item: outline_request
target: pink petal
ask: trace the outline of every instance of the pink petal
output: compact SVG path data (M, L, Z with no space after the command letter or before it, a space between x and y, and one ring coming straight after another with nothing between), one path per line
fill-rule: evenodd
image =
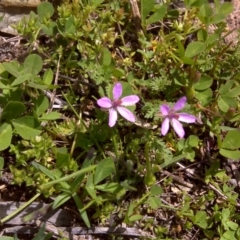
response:
M122 84L120 83L116 83L113 88L113 99L116 100L117 100L121 97L122 93Z
M127 108L121 107L119 107L118 105L117 110L121 115L123 117L127 120L131 122L135 122L135 117L133 113L129 110Z
M168 115L170 111L170 107L168 105L164 104L160 106L160 111L163 116L167 116Z
M183 138L185 134L185 132L183 128L181 123L177 120L173 118L172 121L172 125L175 131L180 138Z
M116 109L113 108L109 110L109 123L108 123L110 127L112 127L116 124L117 118L117 113Z
M141 99L136 95L131 95L129 96L123 97L121 100L121 105L124 106L130 106L135 104Z
M194 123L196 121L196 117L187 113L178 113L178 117L179 115L178 119L179 121L187 123Z
M112 106L112 102L109 98L105 97L102 98L98 100L97 99L97 103L100 107L105 108L111 108Z
M183 109L186 103L187 99L184 95L184 97L181 97L175 104L173 108L174 111L178 111L182 109L182 107Z
M166 135L169 130L169 118L165 118L162 124L161 129L161 133L164 137Z

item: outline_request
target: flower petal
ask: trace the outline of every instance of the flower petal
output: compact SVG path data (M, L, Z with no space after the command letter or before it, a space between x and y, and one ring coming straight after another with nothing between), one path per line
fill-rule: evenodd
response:
M184 95L184 97L181 97L175 104L173 108L174 111L178 111L182 109L182 107L183 109L186 103L187 99Z
M177 120L173 118L172 121L172 125L174 129L174 130L180 138L183 138L185 134L185 132L181 123Z
M122 93L122 84L120 83L116 83L113 88L113 99L116 100L117 100L121 97Z
M160 111L163 116L167 116L168 115L170 111L170 107L168 105L164 104L160 106Z
M110 127L112 127L116 124L117 118L117 113L116 109L113 108L109 110L109 123L108 123Z
M127 120L131 122L135 122L135 117L133 113L129 110L127 108L121 107L119 107L118 105L117 110L121 115L123 117Z
M169 118L165 118L162 124L161 129L161 133L164 137L166 135L169 129L169 120L170 122Z
M187 113L178 113L178 120L182 122L189 123L194 123L196 121L196 117Z
M102 98L98 100L97 99L97 103L100 107L105 108L111 108L112 106L112 102L109 98L105 97Z
M141 99L136 95L131 95L129 96L123 97L121 100L121 105L124 106L130 106L135 104Z

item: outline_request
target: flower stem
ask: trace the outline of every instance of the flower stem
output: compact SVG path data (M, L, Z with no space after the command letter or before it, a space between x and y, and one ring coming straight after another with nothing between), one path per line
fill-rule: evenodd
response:
M152 173L152 168L150 159L149 154L150 148L149 143L148 141L145 145L145 151L146 167L146 174L144 180L144 181L147 186L151 186L152 185L156 182L156 178L155 177Z
M118 183L119 181L119 158L118 149L116 137L116 135L115 133L112 137L112 140L114 148L116 159L116 179Z
M6 217L2 219L1 218L0 224L2 225L6 222L10 220L12 218L17 215L31 204L35 200L42 194L38 193L28 201L21 206Z

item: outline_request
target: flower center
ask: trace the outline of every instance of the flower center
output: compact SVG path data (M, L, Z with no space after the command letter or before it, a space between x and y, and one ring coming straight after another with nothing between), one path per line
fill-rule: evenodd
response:
M179 119L177 118L179 118L179 114L175 113L176 112L172 112L169 114L169 118Z
M115 109L118 105L119 107L122 103L121 99L120 99L113 101L112 107L113 106Z

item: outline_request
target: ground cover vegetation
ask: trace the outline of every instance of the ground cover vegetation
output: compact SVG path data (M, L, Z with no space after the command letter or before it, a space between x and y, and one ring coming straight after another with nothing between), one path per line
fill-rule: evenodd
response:
M185 0L180 7L176 1L141 0L137 6L135 1L65 0L55 8L47 1L39 5L36 13L32 12L29 19L24 19L15 26L21 36L25 39L30 54L22 61L14 60L0 64L1 88L0 100L1 108L0 143L2 176L9 171L12 175L10 186L14 185L29 193L27 204L37 199L52 204L53 209L69 205L75 211L73 217L83 226L117 226L134 227L143 231L144 239L240 239L240 213L238 163L240 156L239 106L240 84L240 53L238 44L226 43L226 37L229 33L226 28L226 18L234 10L230 2L221 3L217 0L210 4L207 0ZM42 231L38 239L48 239L49 235L44 236ZM126 239L119 234L109 239ZM13 215L0 220L3 225ZM38 213L32 213L27 219L34 219Z

